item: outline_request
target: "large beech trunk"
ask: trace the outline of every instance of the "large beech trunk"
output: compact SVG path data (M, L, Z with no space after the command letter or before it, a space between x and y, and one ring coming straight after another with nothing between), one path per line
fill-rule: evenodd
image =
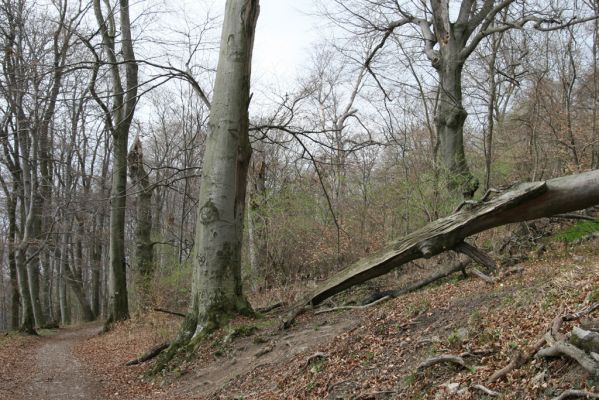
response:
M224 318L233 313L251 311L250 307L242 292L241 271L241 251L247 179L251 150L248 133L249 122L248 114L252 51L259 6L257 0L227 0L214 93L210 114L210 132L207 139L200 190L193 264L193 278L191 311L197 320L196 332L201 332L206 328L219 325Z
M538 182L524 183L488 201L467 207L447 217L439 219L408 235L392 243L378 252L357 262L333 276L321 284L292 309L291 317L284 324L288 325L299 311L307 305L315 305L336 294L350 287L387 273L413 260L423 257L427 258L455 248L463 243L464 239L479 232L510 223L525 221L582 209L599 204L599 169L589 172Z
M209 123L210 131L207 139L199 195L196 234L193 253L193 277L190 309L177 337L153 369L152 373L160 372L174 356L180 348L201 339L207 333L218 327L230 316L237 313L252 313L251 307L242 292L241 269L241 251L247 179L251 150L248 133L249 123L248 112L252 54L255 29L259 11L259 0L227 0L221 37L221 43Z

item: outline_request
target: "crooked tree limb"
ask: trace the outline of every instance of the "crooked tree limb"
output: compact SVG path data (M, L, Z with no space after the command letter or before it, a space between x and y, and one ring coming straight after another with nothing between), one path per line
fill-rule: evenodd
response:
M463 254L469 257L476 262L486 267L490 271L496 271L496 264L492 257L483 251L472 245L464 241L457 244L454 248L454 250Z
M164 309L160 308L154 308L153 311L164 313L171 315L173 315L184 318L186 317L186 315L182 313L177 312Z
M307 304L313 306L348 288L385 274L409 262L422 257L428 258L454 248L466 238L477 233L502 225L556 215L587 208L599 204L599 169L588 172L539 182L525 183L490 200L432 222L420 229L396 241L379 251L353 264L326 280L291 308L289 315L283 321L282 327L290 326L294 318L303 312Z
M430 276L407 287L396 291L393 293L394 297L413 292L422 288L436 281L446 277L456 272L465 271L465 268L471 263L471 259L463 259L452 265L448 268L442 270L432 274Z
M164 342L153 347L141 356L135 359L128 361L125 365L130 366L140 364L150 360L157 356L171 344L168 342Z

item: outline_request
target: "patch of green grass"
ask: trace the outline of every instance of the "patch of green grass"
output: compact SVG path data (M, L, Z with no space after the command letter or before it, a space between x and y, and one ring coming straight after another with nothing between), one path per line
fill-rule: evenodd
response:
M414 384L416 382L417 378L416 374L413 373L405 376L404 376L403 380L406 385L410 386Z
M375 353L370 351L366 353L366 355L365 359L362 360L362 364L367 367L370 363L371 364L375 357Z
M450 346L455 346L459 344L463 341L463 339L457 331L454 331L453 333L448 336L447 340Z
M599 222L589 221L580 221L575 224L556 234L552 238L553 240L567 243L571 243L588 235L595 232L599 232Z
M599 289L595 289L590 293L589 294L589 303L593 303L599 301Z
M317 358L316 360L312 361L310 369L310 372L314 374L321 372L324 368L324 365L326 361L324 358Z
M510 294L507 294L502 298L501 303L502 306L510 306L514 304L515 303L515 299L513 294L509 293Z
M430 302L428 299L424 299L418 303L409 305L408 306L406 310L407 311L407 315L409 318L413 318L429 310L430 306Z

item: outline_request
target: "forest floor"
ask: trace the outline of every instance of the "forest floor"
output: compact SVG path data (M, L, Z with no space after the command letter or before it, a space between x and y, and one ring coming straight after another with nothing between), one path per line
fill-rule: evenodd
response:
M534 359L496 383L485 384L490 375L507 365L515 350L528 348L544 334L557 314L579 310L585 302L599 300L599 241L595 240L576 246L549 244L544 254L531 253L528 261L521 263L524 272L508 276L493 285L474 278L452 278L428 288L366 309L302 315L288 331L277 330L280 315L275 312L258 319L236 319L226 328L217 332L198 349L197 358L182 364L175 370L153 381L143 380L143 374L151 363L128 367L124 364L156 344L172 338L180 322L180 318L151 313L119 325L108 334L95 335L99 325L88 325L51 332L37 338L8 334L0 337L0 399L165 399L414 399L491 399L473 386L478 383L500 393L502 399L550 399L567 389L581 389L598 392L599 385L574 362L563 358L547 360ZM462 355L470 368L441 364L420 370L416 367L427 358L443 354ZM365 293L355 290L335 300L339 304ZM565 323L562 331L571 329L571 323Z

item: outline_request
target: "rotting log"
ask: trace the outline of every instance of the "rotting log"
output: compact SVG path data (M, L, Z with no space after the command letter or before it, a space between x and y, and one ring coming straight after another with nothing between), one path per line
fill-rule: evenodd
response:
M330 297L348 288L385 274L409 262L422 257L428 258L460 246L467 237L492 228L511 223L536 219L583 209L599 204L599 169L587 172L543 181L522 184L489 200L468 206L451 215L432 222L420 229L390 244L381 250L356 262L325 281L292 307L283 324L284 328L288 327L298 315L311 306L315 306Z

